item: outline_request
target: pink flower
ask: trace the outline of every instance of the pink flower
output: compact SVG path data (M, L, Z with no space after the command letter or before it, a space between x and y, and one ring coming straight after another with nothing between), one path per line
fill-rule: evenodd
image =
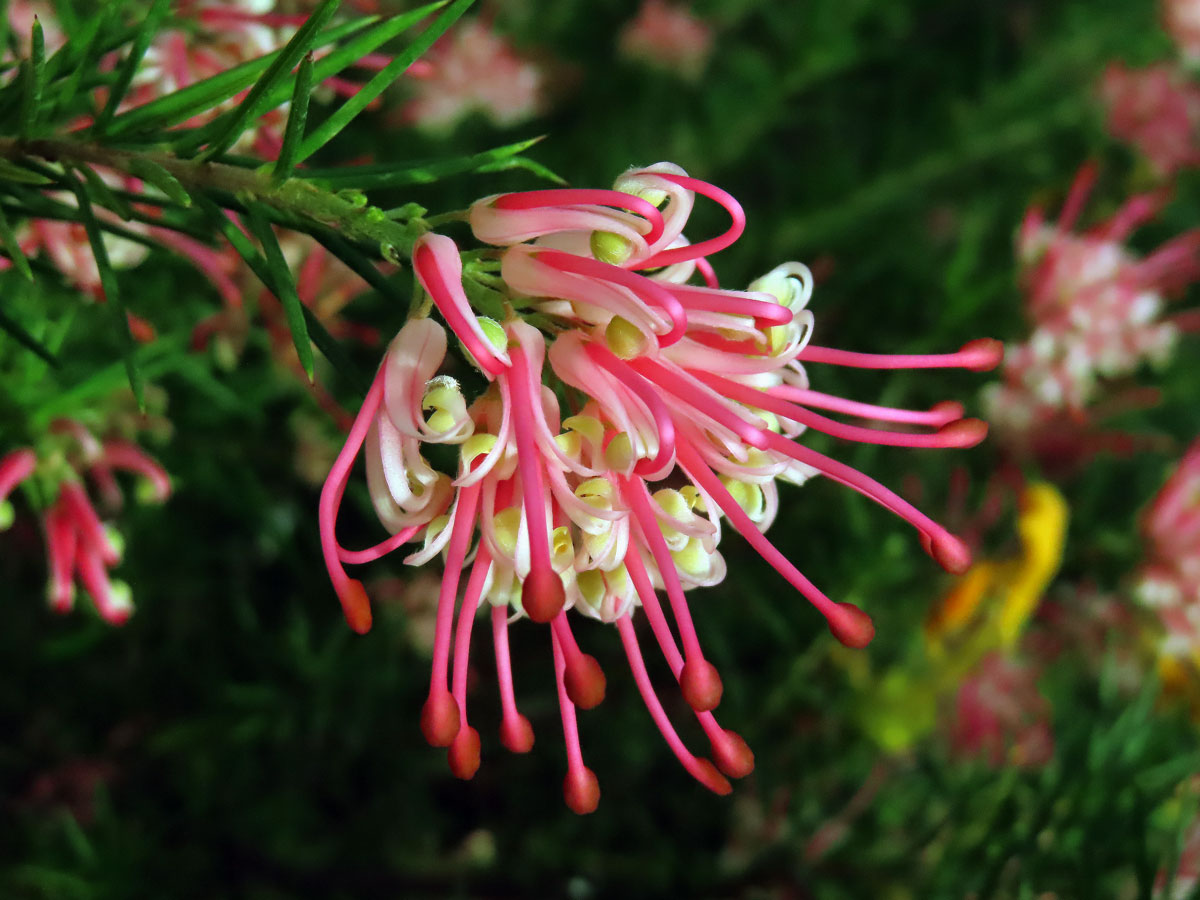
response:
M1200 59L1200 3L1195 0L1163 0L1163 13L1165 26L1185 59L1189 61Z
M672 4L659 0L644 0L637 16L623 27L618 38L619 50L622 56L645 63L653 67L673 72L688 80L698 79L706 66L711 53L714 37L713 29L689 10L685 4Z
M1003 383L991 386L986 397L992 419L1029 441L1064 418L1081 422L1106 380L1130 374L1144 362L1163 364L1172 353L1178 329L1163 315L1168 298L1200 276L1200 230L1189 231L1167 242L1145 258L1136 257L1124 244L1130 232L1156 215L1164 198L1149 194L1132 197L1109 219L1080 234L1072 231L1096 176L1095 167L1085 165L1075 180L1057 225L1046 224L1041 209L1031 208L1021 226L1016 244L1028 313L1034 329L1030 340L1007 347Z
M722 581L727 569L718 549L724 519L818 609L839 641L861 648L875 632L867 613L824 596L763 534L778 509L777 479L798 483L822 473L860 492L914 524L928 553L954 572L970 564L964 543L880 483L793 440L810 427L843 439L909 447L967 447L982 439L987 428L950 403L925 411L898 410L845 400L809 389L803 362L875 369L963 367L982 371L999 363L999 343L977 340L951 355L881 356L809 345L811 276L800 263L785 263L743 291L720 289L707 256L734 243L745 225L741 207L730 195L668 163L624 173L614 190L546 190L486 197L472 206L469 219L477 238L502 249L466 269L452 240L427 234L413 248L413 272L488 387L471 400L447 371L448 334L430 318L412 318L395 338L321 495L320 522L325 560L350 625L361 632L371 625L370 605L363 586L343 571L419 538L424 545L405 560L419 566L440 554L446 558L435 631L431 686L421 725L430 744L447 747L453 773L470 778L480 762L480 737L467 720L466 676L469 643L477 607L490 603L503 710L502 743L520 753L532 745L532 728L516 707L506 639L511 616L549 625L567 753L566 800L577 813L594 810L600 789L581 755L575 713L600 703L607 683L595 659L578 648L568 610L615 625L646 707L678 759L695 778L719 794L752 769L753 756L740 737L716 723L723 682L698 641L685 592ZM649 680L632 619L639 605L680 690L709 740L712 760L694 755L679 738ZM354 459L365 445L368 487L377 513L393 537L365 551L348 551L338 543L333 526ZM725 233L691 244L682 232L698 193L724 207L731 220ZM482 279L523 310L502 323L475 313L467 287ZM460 447L455 473L437 472L421 453L436 442ZM816 410L898 425L884 431L838 421ZM467 582L456 619L460 580ZM686 283L698 271L706 285Z
M116 531L103 523L89 497L82 477L89 476L103 496L116 503L122 498L114 477L114 471L129 471L143 478L149 498L161 503L170 493L170 481L165 471L136 445L120 439L99 441L83 425L72 420L60 420L52 425L42 453L28 447L12 451L0 459L0 526L8 527L15 513L7 498L19 484L31 479L37 484L32 497L45 497L48 504L42 514L49 574L48 601L53 612L66 613L73 609L76 580L91 597L101 617L112 625L122 625L133 612L130 589L126 583L110 580L109 571L120 563L123 545Z
M1106 70L1101 83L1101 96L1107 109L1108 128L1114 137L1135 147L1162 176L1200 163L1200 88L1173 64L1159 64L1138 70L1130 69L1119 63L1112 63Z
M1141 517L1141 529L1147 548L1147 559L1140 576L1136 594L1143 603L1156 611L1165 633L1162 652L1170 656L1200 659L1200 440L1196 440Z
M1037 670L1030 666L996 651L986 656L971 674L964 679L958 690L951 740L955 754L965 758L978 758L992 766L1039 767L1049 763L1054 751L1054 740L1050 724L1050 706L1037 689Z
M543 105L544 79L541 69L534 63L517 53L508 41L481 20L461 23L435 44L423 59L425 66L411 71L413 96L403 111L406 120L431 131L448 131L470 114L480 112L499 128L513 126L537 114Z

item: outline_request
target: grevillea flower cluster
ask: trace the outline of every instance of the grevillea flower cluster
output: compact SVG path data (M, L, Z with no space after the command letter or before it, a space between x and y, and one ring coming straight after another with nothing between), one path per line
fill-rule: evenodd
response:
M1136 594L1143 604L1155 610L1163 627L1164 635L1161 651L1164 656L1200 670L1200 440L1191 447L1146 510L1141 519L1141 530L1147 546L1147 559L1139 578Z
M1200 163L1200 86L1175 64L1163 63L1140 69L1132 69L1114 62L1106 69L1100 85L1101 97L1106 108L1108 130L1114 137L1135 147L1160 175L1167 176Z
M683 4L670 4L661 0L644 0L636 16L622 28L618 40L618 48L621 56L641 62L651 67L675 73L686 80L695 80L702 75L711 54L715 35L712 27Z
M8 497L18 486L27 485L30 497L40 509L47 557L48 582L47 597L51 610L65 614L73 609L77 582L90 597L102 619L113 625L122 625L134 611L129 585L110 578L110 571L122 561L123 542L118 531L104 521L89 496L89 480L102 499L102 506L116 511L123 499L114 473L123 471L138 475L145 486L138 496L162 503L170 494L170 479L161 466L134 443L118 438L100 440L81 422L63 419L54 423L37 447L22 447L0 458L0 528L8 528L14 520L15 510Z
M722 581L727 568L718 548L723 528L732 527L812 604L841 643L862 648L875 633L867 612L830 599L763 535L779 509L778 481L800 484L819 473L859 492L913 524L927 553L952 572L963 572L971 559L961 540L876 480L797 441L808 427L847 440L914 448L970 447L985 437L986 426L949 401L924 411L892 409L835 397L809 387L806 363L882 370L959 367L982 372L999 364L1002 346L984 338L946 355L873 355L814 345L810 273L801 263L786 262L741 290L721 289L708 258L736 241L744 229L744 212L732 195L662 162L621 174L612 190L558 189L487 196L471 206L468 219L475 238L490 246L465 274L459 250L449 237L427 233L414 245L413 270L446 325L426 316L409 319L392 342L320 497L320 527L325 561L350 626L363 633L372 623L367 592L343 567L374 560L412 540L421 545L404 560L413 566L444 558L433 651L432 679L420 726L431 745L447 748L453 774L469 779L480 764L480 739L467 714L468 651L478 608L489 607L502 707L501 743L516 753L531 749L531 723L517 710L507 631L515 618L548 625L567 751L566 801L579 814L595 809L600 794L596 777L583 762L575 715L600 703L607 683L598 663L575 640L568 611L615 625L646 708L686 771L720 794L753 768L753 754L739 735L719 725L713 713L722 698L722 681L697 638L685 592ZM651 684L633 621L639 609L711 745L712 760L694 755L679 738ZM365 551L346 550L335 537L335 518L356 457L364 447L370 497L391 538ZM698 194L722 206L732 222L724 233L690 244L683 234ZM446 370L451 335L488 383L472 398ZM500 319L480 316L467 297L483 285L502 298ZM422 453L436 443L459 447L456 471L439 472ZM882 428L844 422L826 413L888 425Z
M1076 178L1057 223L1048 225L1040 208L1030 208L1019 230L1017 249L1028 314L1034 329L1029 341L1008 346L1002 384L990 386L987 398L991 419L1016 433L1031 433L1063 416L1082 420L1102 381L1133 373L1142 363L1163 363L1171 356L1179 330L1164 314L1169 298L1200 276L1200 229L1181 234L1145 257L1136 256L1124 243L1133 231L1156 215L1164 199L1157 195L1134 195L1111 218L1081 233L1072 231L1096 177L1096 168L1086 165Z

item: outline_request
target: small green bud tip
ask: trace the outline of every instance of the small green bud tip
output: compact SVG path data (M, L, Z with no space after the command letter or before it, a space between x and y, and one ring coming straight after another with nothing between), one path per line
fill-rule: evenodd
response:
M603 701L606 690L606 678L596 658L586 654L580 654L572 659L567 665L564 681L567 694L572 703L582 709L592 709Z
M436 747L450 747L460 731L460 714L458 705L452 694L444 688L439 689L433 688L423 708L420 719L420 727L425 738L430 745Z
M462 780L470 780L475 775L479 768L481 759L481 743L478 731L470 726L465 726L458 731L447 752L449 767L454 776Z
M984 440L988 433L988 426L984 421L974 418L966 418L951 422L941 427L937 433L940 437L947 438L949 447L964 449L976 446Z
M530 620L540 624L548 623L562 610L566 599L561 579L553 569L547 566L537 566L532 569L522 584L521 603Z
M524 715L517 713L514 717L506 718L501 724L501 741L504 747L513 753L523 754L529 752L534 744L534 733L529 721Z
M694 659L686 662L680 672L679 680L681 691L686 702L695 710L699 712L712 710L719 705L723 691L723 685L715 666L703 659Z
M837 640L846 646L855 649L860 649L868 645L876 633L873 623L867 613L850 603L839 603L827 617L828 624L831 632Z
M594 812L598 807L600 796L600 790L597 778L591 770L585 767L568 772L564 782L564 796L567 806L578 815L586 815Z
M743 738L734 731L726 729L711 739L712 756L717 766L723 774L730 778L739 779L748 776L754 769L754 754Z
M703 758L697 758L693 766L689 767L690 772L706 787L717 795L724 796L732 793L732 785L727 779L710 760Z
M370 630L372 623L372 616L370 608L369 598L363 585L360 581L353 579L348 579L337 592L339 597L347 623L356 633L363 634Z
M7 499L0 502L0 532L8 530L13 524L15 520L15 511L13 505Z
M595 258L599 261L615 265L620 265L626 262L633 254L633 246L629 240L615 233L604 231L593 231L590 238L590 248Z

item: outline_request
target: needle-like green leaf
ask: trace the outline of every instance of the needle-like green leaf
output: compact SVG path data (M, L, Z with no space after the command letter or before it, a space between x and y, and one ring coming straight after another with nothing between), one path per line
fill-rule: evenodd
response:
M135 160L130 166L130 172L134 175L157 188L172 201L184 207L190 207L193 200L187 191L173 175L161 166L149 159L143 157Z
M278 185L289 178L294 167L297 148L304 135L309 103L313 81L313 56L310 51L301 61L296 78L286 127L278 157L272 173L272 179Z
M4 248L16 269L29 281L33 281L34 277L26 257L20 246L19 242L2 206L0 206L0 237L3 241Z
M135 357L136 346L130 329L127 310L106 250L101 229L96 219L85 183L75 178L70 178L71 187L78 201L80 215L90 243L106 300L118 320L118 330L123 349L123 361L129 382L140 410L145 410L145 383Z
M98 116L93 127L93 133L97 136L102 136L107 132L118 107L125 98L126 94L151 42L157 35L162 22L170 8L170 0L155 0L140 29L129 52L118 70L118 76L110 91L105 105Z
M59 362L51 351L19 322L12 318L0 308L0 329L9 334L19 343L55 368L59 367Z
M372 78L305 139L297 153L297 162L303 161L335 137L424 53L448 29L453 25L472 4L475 0L455 0L400 54Z
M310 52L319 32L333 15L341 0L325 0L321 5L296 32L224 124L223 128L200 155L200 159L211 159L232 147L250 123L269 109L267 96L272 88L289 75L294 67Z
M26 138L31 136L35 127L40 106L45 76L45 50L43 28L35 15L31 30L31 48L30 57L22 63L23 92L19 125L19 134Z
M272 280L267 284L283 306L286 318L300 362L310 382L314 381L314 359L304 313L304 307L299 297L296 283L276 238L269 219L258 203L251 203L245 221L250 230L262 245L267 269Z

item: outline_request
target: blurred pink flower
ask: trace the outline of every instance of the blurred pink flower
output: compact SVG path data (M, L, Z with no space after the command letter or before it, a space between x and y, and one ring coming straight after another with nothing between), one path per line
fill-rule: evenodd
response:
M481 113L500 128L515 125L537 114L543 106L544 77L540 67L517 52L507 40L481 19L460 23L437 42L423 58L423 65L410 71L413 96L403 110L405 120L430 131L448 131L471 113Z
M953 751L960 757L980 759L992 766L1040 767L1049 762L1054 752L1054 740L1051 728L1049 703L1037 690L1038 671L1026 662L993 651L962 681L957 694L951 740Z
M1185 73L1173 64L1163 63L1140 69L1130 69L1120 63L1111 63L1101 80L1101 95L1107 110L1108 128L1114 137L1135 147L1161 175L1169 175L1181 169L1194 166L1200 161L1200 86L1191 81Z
M714 35L712 27L690 11L685 3L674 4L659 0L644 0L638 14L622 28L618 40L619 51L623 57L642 62L653 67L673 72L688 80L698 80L707 64L712 50Z
M1200 662L1200 439L1197 439L1142 515L1140 526L1147 548L1147 560L1138 579L1137 595L1141 601L1156 612L1165 632L1162 648L1164 654Z
M1193 61L1200 59L1200 0L1163 0L1163 14L1165 27L1186 60Z
M1085 166L1076 178L1057 224L1047 224L1040 208L1030 208L1020 228L1016 246L1028 315L1034 330L1029 340L1007 346L1003 381L984 390L991 419L1017 441L1034 446L1045 436L1057 452L1069 449L1055 446L1064 434L1086 439L1091 405L1098 399L1104 381L1132 374L1142 363L1164 364L1171 356L1179 329L1164 313L1168 299L1200 276L1200 228L1179 235L1145 257L1138 257L1124 245L1131 232L1156 215L1165 198L1155 194L1134 195L1111 218L1081 233L1072 230L1097 174L1094 166Z
M133 612L131 593L127 584L109 579L109 570L119 565L124 547L117 532L103 523L86 490L84 475L88 476L111 505L122 500L113 472L128 471L140 477L147 488L141 494L154 501L163 502L170 494L170 479L158 463L133 443L118 439L98 440L85 426L73 420L59 420L52 425L40 452L28 447L17 449L0 458L0 526L7 527L15 514L7 496L28 479L48 505L42 512L49 576L47 595L52 611L68 613L74 605L76 579L91 597L102 619L113 625L123 624Z

